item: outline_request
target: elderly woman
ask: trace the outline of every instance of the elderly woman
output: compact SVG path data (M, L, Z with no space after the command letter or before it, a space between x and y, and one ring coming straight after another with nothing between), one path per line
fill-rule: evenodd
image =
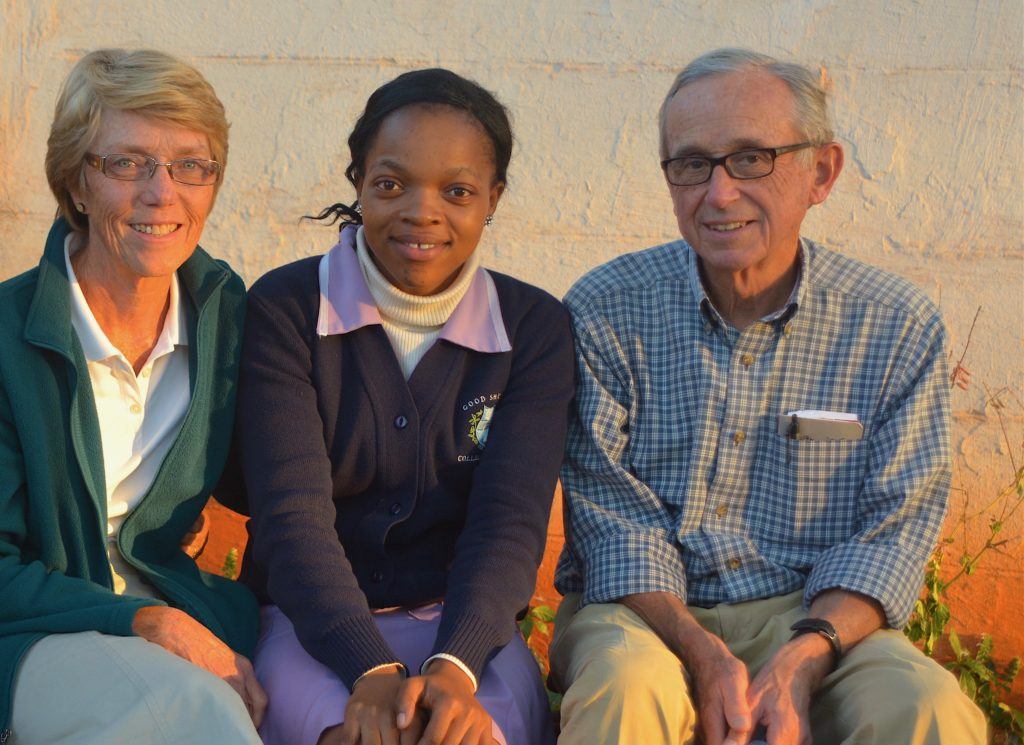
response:
M228 126L221 101L199 71L167 55L150 51L101 50L85 56L72 70L59 97L48 143L46 173L59 207L38 267L0 285L0 687L0 740L22 743L253 742L266 700L245 657L256 640L255 602L245 587L201 572L179 546L217 484L227 460L245 293L240 277L196 246L218 190L226 160Z

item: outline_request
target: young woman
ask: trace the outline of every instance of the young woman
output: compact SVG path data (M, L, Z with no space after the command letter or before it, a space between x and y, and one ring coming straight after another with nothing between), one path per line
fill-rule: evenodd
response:
M254 667L271 700L261 734L268 743L413 743L418 742L540 744L554 741L537 666L516 630L515 617L532 595L561 454L574 381L568 316L557 301L539 289L480 267L476 247L503 194L513 141L505 108L480 86L443 69L408 72L373 92L349 139L351 162L345 172L358 194L355 206L338 204L321 212L320 219L346 218L338 243L326 256L302 260L269 273L251 289L240 388L239 438L252 512L249 578L265 604Z

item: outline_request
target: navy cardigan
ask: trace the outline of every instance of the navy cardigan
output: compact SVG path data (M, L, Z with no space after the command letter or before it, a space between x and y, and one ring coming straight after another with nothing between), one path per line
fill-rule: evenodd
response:
M319 256L271 271L250 289L239 393L238 438L252 516L250 548L245 575L263 602L274 602L289 617L304 648L350 687L366 670L397 659L376 628L369 609L417 605L443 598L445 605L433 652L453 654L479 677L488 659L513 637L516 613L529 603L545 542L547 522L563 449L574 374L571 333L567 313L557 300L537 288L492 272L512 352L481 353L438 339L406 381L383 327L375 324L337 335L317 337ZM481 417L492 418L484 448L479 443Z

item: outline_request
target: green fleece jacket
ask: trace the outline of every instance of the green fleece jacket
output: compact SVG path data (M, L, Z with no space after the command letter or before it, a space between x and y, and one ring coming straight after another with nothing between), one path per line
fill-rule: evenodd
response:
M51 229L39 267L0 284L0 741L9 735L13 681L19 662L31 644L47 634L93 630L112 635L129 635L136 610L161 601L115 594L106 549L106 493L99 425L84 355L71 324L70 293L63 248L69 225L59 219ZM245 291L240 277L198 248L178 272L189 314L191 402L179 433L143 500L123 521L117 540L121 553L173 606L188 612L239 653L250 655L258 629L257 604L246 586L201 571L179 547L180 539L198 516L218 482L227 459L234 416L240 339L244 321Z

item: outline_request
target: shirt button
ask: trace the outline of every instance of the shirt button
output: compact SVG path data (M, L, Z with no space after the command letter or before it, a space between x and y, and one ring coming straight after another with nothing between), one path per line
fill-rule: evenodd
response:
M142 409L140 405L134 402L130 407L130 413L137 415L141 413Z
M380 570L376 570L372 572L370 579L373 583L378 583L382 582L384 578L384 573Z
M735 445L740 445L744 443L746 438L746 435L744 431L736 431L733 436L733 441Z
M783 334L788 337L791 333L792 332L790 323L786 323L783 329Z
M724 518L728 513L728 509L727 505L723 504L717 507L715 511L716 515L720 518Z
M149 378L151 373L151 371L149 367L147 367L143 369L141 373L141 377L145 378Z
M398 415L394 420L394 427L400 430L406 428L408 424L408 419L403 415Z
M749 367L754 361L754 356L749 353L744 353L741 358L741 362L744 367Z
M737 570L741 567L741 562L738 558L734 558L729 560L728 564L731 570Z
M402 510L402 504L397 502L390 505L389 510L390 515L398 515Z

